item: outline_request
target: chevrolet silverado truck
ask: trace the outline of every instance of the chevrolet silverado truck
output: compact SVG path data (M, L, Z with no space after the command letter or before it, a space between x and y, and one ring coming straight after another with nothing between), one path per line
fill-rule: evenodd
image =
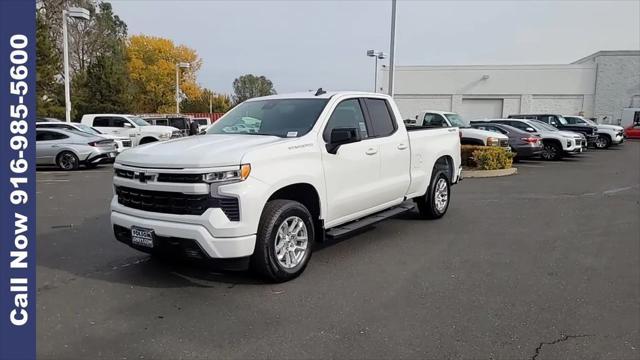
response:
M451 186L459 181L461 175L459 130L455 128L415 128L408 131L394 102L389 96L375 93L347 92L326 92L320 89L314 92L254 98L241 103L210 126L203 135L153 143L126 151L117 158L114 167L114 196L111 202L111 220L116 239L137 249L152 253L168 251L190 257L216 261L229 269L251 268L271 281L280 282L292 279L302 273L310 259L314 242L343 236L387 218L417 208L420 219L438 219L447 212L451 196ZM252 127L251 131L238 128L238 124Z

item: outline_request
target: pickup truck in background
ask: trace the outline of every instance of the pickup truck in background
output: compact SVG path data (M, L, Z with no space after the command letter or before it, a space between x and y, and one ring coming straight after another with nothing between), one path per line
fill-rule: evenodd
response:
M313 92L252 98L237 106L211 125L203 135L155 143L125 152L118 157L114 166L114 195L111 205L111 220L116 238L137 249L151 253L168 251L202 259L216 259L228 268L243 268L248 265L271 281L288 281L302 273L310 258L314 242L330 237L340 237L382 220L417 207L420 218L433 219L442 217L448 210L452 185L459 181L461 172L459 130L455 127L426 128L420 127L405 128L397 106L389 96L375 93L347 92L327 92L319 89ZM235 125L246 123L251 118L252 132Z
M456 113L441 111L425 110L415 116L415 121L411 120L405 120L405 125L410 126L431 128L450 127L458 127L460 130L462 146L463 145L497 146L509 149L509 138L505 135L495 132L472 128L468 122Z
M158 141L163 141L182 136L181 131L175 127L167 126L150 125L149 123L137 116L124 114L84 114L80 123L94 128L105 134L121 137L130 137L132 147Z

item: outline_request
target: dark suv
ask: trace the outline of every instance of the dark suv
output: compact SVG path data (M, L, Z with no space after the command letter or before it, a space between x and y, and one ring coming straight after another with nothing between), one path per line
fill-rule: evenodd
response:
M594 146L597 139L597 127L586 124L582 125L576 124L569 124L567 120L562 115L556 114L519 114L515 115L509 115L508 118L517 119L526 119L537 120L546 123L564 131L571 131L581 133L586 137L588 146Z

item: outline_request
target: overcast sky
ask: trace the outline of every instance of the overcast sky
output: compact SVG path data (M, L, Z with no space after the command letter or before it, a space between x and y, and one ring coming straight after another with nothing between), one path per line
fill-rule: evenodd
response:
M334 90L371 90L373 86L373 60L365 55L367 49L389 50L391 0L361 1L318 0L314 1L186 1L113 0L114 11L128 24L130 34L144 34L164 37L195 49L204 61L197 79L201 84L218 92L230 93L233 79L242 74L250 73L266 76L273 81L278 93L321 88ZM397 15L396 53L398 65L503 64L569 63L599 50L640 50L640 1L399 1Z

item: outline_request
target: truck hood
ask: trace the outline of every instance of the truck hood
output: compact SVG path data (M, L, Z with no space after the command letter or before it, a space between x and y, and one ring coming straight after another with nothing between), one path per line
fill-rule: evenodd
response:
M155 142L135 147L122 153L115 161L120 164L140 167L159 168L197 168L236 165L240 165L243 156L249 151L258 147L287 140L276 136L248 135L235 134L231 135L219 134L200 135L159 142Z
M562 136L570 138L583 138L578 133L570 131L558 131Z
M484 130L472 128L460 128L460 131L463 137L471 138L484 139L491 137L501 139L509 139L506 135L491 131Z
M179 131L179 129L174 127L169 126L155 125L150 125L146 126L143 126L139 127L140 131L144 133L172 133L175 131Z
M598 130L607 130L622 131L624 130L623 127L614 125L602 124L598 124L597 126Z

